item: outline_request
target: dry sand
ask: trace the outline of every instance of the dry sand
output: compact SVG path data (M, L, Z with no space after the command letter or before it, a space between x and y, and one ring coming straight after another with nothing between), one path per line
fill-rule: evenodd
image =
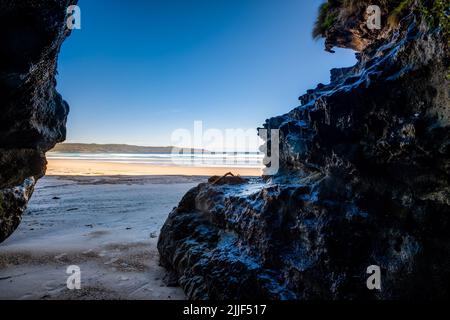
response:
M22 223L16 232L0 246L0 299L185 299L184 294L180 288L167 287L164 283L165 270L158 265L157 238L160 229L171 209L176 205L187 190L205 180L205 177L160 176L72 177L53 177L40 179ZM66 270L69 265L78 265L81 269L81 290L69 290L66 285L67 277Z
M107 175L128 175L132 176L149 175L174 175L197 176L204 176L223 175L231 171L234 175L249 176L261 176L261 169L255 168L241 168L219 167L207 167L169 166L158 166L146 164L130 163L124 163L84 160L72 160L48 159L47 175L55 176L66 175L98 176Z

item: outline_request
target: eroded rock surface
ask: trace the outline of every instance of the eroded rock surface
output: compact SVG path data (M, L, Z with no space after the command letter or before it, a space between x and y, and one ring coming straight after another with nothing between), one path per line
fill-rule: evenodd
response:
M7 238L16 228L20 222L21 216L32 193L35 182L45 174L46 166L45 152L52 148L56 143L64 140L66 133L65 125L69 106L55 90L56 81L55 79L57 58L61 45L70 32L66 24L68 6L75 4L77 0L50 0L46 1L32 0L10 1L0 0L0 7L0 184L0 242Z
M320 85L300 98L301 105L285 115L266 120L264 128L280 130L280 171L275 176L229 184L204 183L191 190L171 213L161 232L158 246L162 265L168 269L191 299L425 299L446 298L450 297L450 115L448 69L448 41L441 30L429 27L418 13L405 14L397 27L373 37L364 37L344 42L337 32L348 32L336 26L327 35L327 43L357 49L354 42L362 43L356 66L332 71L330 85ZM367 290L367 268L372 265L380 266L382 271L382 290Z

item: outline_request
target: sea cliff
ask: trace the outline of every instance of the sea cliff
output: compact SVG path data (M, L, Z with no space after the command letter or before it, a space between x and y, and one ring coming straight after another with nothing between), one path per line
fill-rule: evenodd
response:
M358 62L354 67L331 70L331 81L328 85L321 84L300 97L300 105L284 115L268 119L262 127L280 131L280 169L276 175L249 180L226 177L217 182L213 179L190 190L170 215L161 231L158 246L162 263L172 275L173 282L182 286L190 299L425 299L444 298L450 296L450 134L448 20L442 19L441 8L448 8L448 1L329 1L322 7L314 35L325 37L326 51L338 46L355 50ZM382 12L382 28L375 30L367 29L367 5L379 5ZM374 265L381 268L381 290L369 290L366 284L368 267Z

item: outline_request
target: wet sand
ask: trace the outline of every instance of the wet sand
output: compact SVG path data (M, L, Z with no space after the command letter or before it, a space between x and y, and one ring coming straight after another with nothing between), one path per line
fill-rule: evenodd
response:
M210 167L199 167L177 166L173 165L169 166L159 166L147 164L109 162L88 160L48 159L47 174L51 176L68 175L94 176L111 175L128 175L132 176L149 175L173 175L196 176L210 176L217 175L221 176L231 171L234 175L249 176L261 176L261 169L255 168L250 168Z
M165 270L159 266L156 246L160 228L171 210L188 190L200 182L205 181L207 177L171 176L116 176L112 177L98 176L89 177L81 176L48 176L40 180L21 224L17 231L0 246L0 299L185 299L184 294L180 288L167 287L164 280ZM66 270L69 265L78 265L81 270L81 290L69 290L66 285L67 277Z

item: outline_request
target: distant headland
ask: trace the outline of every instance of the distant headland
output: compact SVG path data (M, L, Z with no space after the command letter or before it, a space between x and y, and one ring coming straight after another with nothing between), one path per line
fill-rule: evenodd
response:
M157 147L151 146L141 146L122 144L99 144L91 143L93 144L79 143L62 143L56 145L50 152L78 153L171 153L174 147L170 146L161 146ZM181 148L183 149L178 149L180 153L202 153L206 151L202 149Z

